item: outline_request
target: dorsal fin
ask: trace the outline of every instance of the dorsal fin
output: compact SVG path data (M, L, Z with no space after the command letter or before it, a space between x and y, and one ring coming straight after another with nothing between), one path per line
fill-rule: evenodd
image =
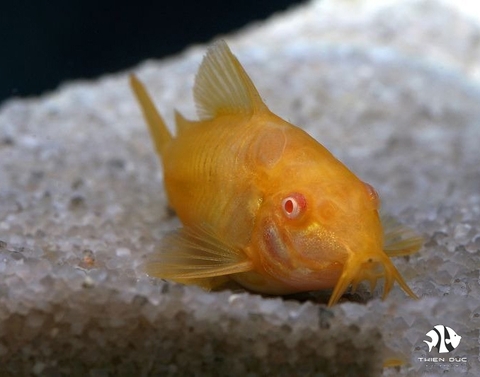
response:
M211 119L218 115L226 114L245 113L247 116L267 108L266 107L253 83L245 71L240 63L230 50L225 41L219 41L212 46L208 51L201 64L195 79L195 83L193 91L198 114L201 120Z

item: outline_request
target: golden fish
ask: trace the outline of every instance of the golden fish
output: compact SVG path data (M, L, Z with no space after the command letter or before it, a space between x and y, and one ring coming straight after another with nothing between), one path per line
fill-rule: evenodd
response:
M395 280L411 297L416 297L392 263L389 257L410 254L420 249L422 240L411 231L390 220L383 228L379 213L380 200L373 187L363 182L325 148L305 132L274 114L265 105L251 80L225 42L218 42L208 50L195 79L194 97L200 121L190 121L175 112L177 136L172 136L142 84L132 74L131 85L141 106L163 166L165 187L169 203L183 223L183 228L166 237L158 252L147 266L147 272L153 276L186 284L196 284L208 289L217 288L232 280L246 289L267 294L287 294L305 291L334 289L328 304L335 304L351 284L354 290L361 280L368 280L373 290L378 278L385 278L384 297L389 293Z

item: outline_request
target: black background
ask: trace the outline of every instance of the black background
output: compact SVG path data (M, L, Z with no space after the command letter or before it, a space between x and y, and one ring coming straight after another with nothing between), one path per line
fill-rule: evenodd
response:
M254 20L260 20L303 0L257 0L215 1L211 0L197 1L134 1L125 2L110 0L16 0L0 6L0 39L2 47L0 58L0 102L11 96L31 96L53 89L65 80L77 78L89 78L130 67L147 58L157 58L178 52L190 44L206 42L217 35L237 29Z

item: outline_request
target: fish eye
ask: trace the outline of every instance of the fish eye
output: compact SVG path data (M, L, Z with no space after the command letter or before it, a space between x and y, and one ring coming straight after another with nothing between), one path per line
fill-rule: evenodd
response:
M282 208L284 213L287 218L294 219L298 217L304 210L306 206L306 201L305 197L301 194L297 193L292 193L285 197L282 201Z

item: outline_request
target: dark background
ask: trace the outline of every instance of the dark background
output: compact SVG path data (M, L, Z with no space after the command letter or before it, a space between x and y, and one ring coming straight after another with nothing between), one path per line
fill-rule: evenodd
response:
M193 43L206 42L217 35L237 29L254 20L261 20L276 12L305 0L257 0L215 1L211 0L183 1L155 1L131 0L127 2L108 0L17 0L3 3L0 9L0 38L2 51L0 57L0 103L8 97L36 95L55 88L63 81L76 78L89 78L127 68L147 58L157 58L176 53Z

